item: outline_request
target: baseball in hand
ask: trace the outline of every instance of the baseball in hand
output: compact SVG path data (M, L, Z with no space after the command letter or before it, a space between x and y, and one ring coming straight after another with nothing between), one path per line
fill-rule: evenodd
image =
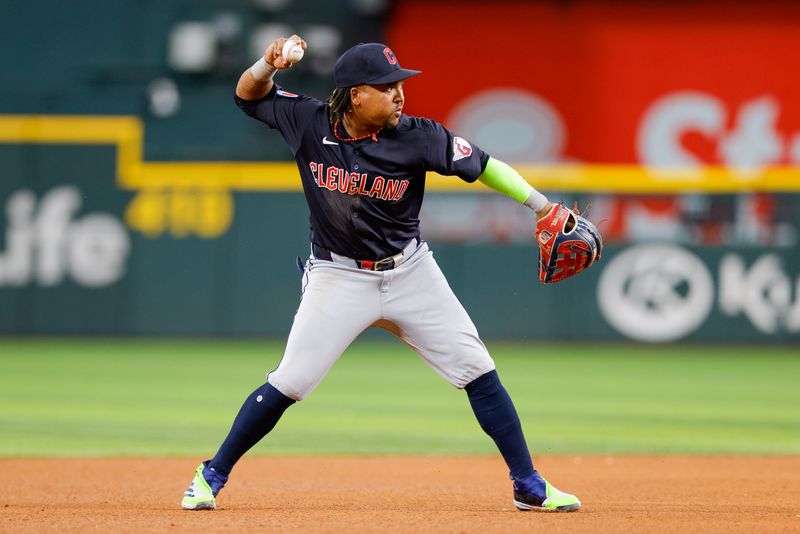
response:
M290 63L297 63L302 59L304 55L304 51L300 44L298 44L295 40L291 39L287 39L283 46L282 51L282 58L286 61Z

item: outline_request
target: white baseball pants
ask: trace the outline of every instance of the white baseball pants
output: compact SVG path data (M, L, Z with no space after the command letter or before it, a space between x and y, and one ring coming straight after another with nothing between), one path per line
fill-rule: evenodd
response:
M401 339L419 354L438 374L457 388L462 388L476 378L494 369L495 365L479 336L473 323L449 286L427 246L423 241L397 268L385 271L370 271L312 257L307 262L302 281L303 289L301 303L296 313L283 358L276 369L268 374L268 382L286 396L301 401L318 385L335 362L358 335L371 326L383 327Z

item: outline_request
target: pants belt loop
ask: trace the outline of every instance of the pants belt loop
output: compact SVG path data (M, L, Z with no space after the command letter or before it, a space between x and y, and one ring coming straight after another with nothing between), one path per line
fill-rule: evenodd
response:
M395 261L395 267L396 267L405 262L417 249L421 243L421 239L418 237L416 237L408 243L404 249L401 254L402 254L400 262Z

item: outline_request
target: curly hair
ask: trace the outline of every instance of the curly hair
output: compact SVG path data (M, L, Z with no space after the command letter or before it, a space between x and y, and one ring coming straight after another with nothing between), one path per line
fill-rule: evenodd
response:
M351 109L351 105L350 88L335 88L327 100L330 107L329 117L329 121L332 127L337 120L343 120L345 113Z

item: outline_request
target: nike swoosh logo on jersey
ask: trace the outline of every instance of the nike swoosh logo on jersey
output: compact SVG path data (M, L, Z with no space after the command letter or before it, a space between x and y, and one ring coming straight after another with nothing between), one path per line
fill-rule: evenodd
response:
M338 147L338 143L336 142L331 141L327 140L327 136L324 136L322 140L323 144L328 145L337 145Z

